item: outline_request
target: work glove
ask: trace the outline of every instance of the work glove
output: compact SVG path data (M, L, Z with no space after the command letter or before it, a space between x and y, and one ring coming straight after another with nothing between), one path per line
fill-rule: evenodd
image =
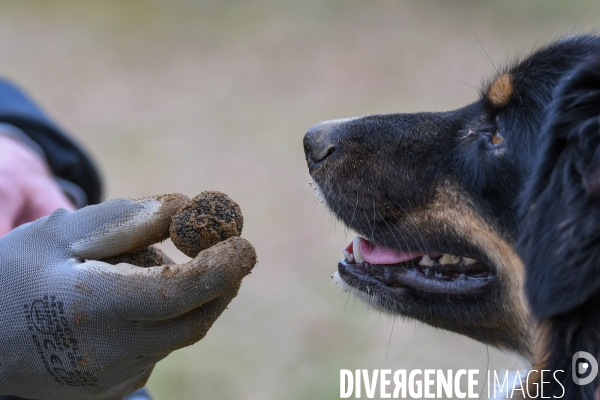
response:
M61 209L48 216L14 229L0 241L0 393L38 399L118 399L144 385L156 363L173 351L192 344L203 338L207 331L237 293L242 278L250 272L257 260L252 244L239 237L232 237L205 250L187 264L143 268L127 264L111 265L98 260L149 245L167 238L171 217L187 198L182 195L168 195L138 200L118 199L72 212Z

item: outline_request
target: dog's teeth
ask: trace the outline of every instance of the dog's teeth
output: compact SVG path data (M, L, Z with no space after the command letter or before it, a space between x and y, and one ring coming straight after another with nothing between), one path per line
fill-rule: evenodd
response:
M427 255L424 255L418 264L422 266L433 266L435 262Z
M441 272L437 271L435 273L435 277L438 278L443 278L443 274Z
M443 254L443 255L439 260L438 262L443 265L444 264L457 264L459 261L459 257L454 255L448 254Z
M424 270L424 274L426 277L430 277L431 275L431 268L425 268Z
M354 258L353 254L350 253L344 249L343 252L345 259L350 263L354 263Z
M462 257L463 260L466 265L470 265L475 263L478 261L475 259L464 257Z
M358 236L354 238L353 243L353 249L354 259L356 263L362 263L365 261L360 252L360 241L362 240Z
M461 280L466 280L467 278L465 274L463 273L459 275L458 279Z

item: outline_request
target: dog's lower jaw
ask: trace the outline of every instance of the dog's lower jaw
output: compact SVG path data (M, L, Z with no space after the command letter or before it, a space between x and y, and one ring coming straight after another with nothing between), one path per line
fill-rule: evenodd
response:
M339 272L335 272L332 277L342 290L346 291L360 299L373 309L392 315L420 321L434 327L459 333L475 340L515 354L526 360L530 364L535 361L535 351L534 346L536 334L535 326L531 324L528 313L515 313L516 306L512 305L504 307L504 313L497 313L489 320L467 323L463 320L454 322L449 318L443 320L416 312L412 304L408 301L404 303L383 292L375 290L362 290L346 282ZM429 309L437 306L433 303Z

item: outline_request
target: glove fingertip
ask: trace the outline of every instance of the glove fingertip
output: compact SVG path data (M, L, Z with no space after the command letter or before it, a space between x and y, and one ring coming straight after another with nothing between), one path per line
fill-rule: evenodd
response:
M148 201L158 201L160 204L158 209L155 215L156 225L151 228L154 228L150 231L148 236L154 236L148 243L155 243L169 238L169 227L173 216L189 199L186 195L179 193L173 193L171 194L159 195L136 200L141 202Z
M241 237L236 236L227 239L199 253L197 257L192 261L192 265L202 268L208 264L218 264L221 269L227 270L228 273L240 280L245 276L250 274L257 262L256 252L252 244L247 240Z

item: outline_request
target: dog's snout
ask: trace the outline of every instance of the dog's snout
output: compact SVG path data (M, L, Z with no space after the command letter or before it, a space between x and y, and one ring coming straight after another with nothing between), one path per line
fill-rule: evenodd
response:
M335 152L336 148L335 139L332 134L332 129L325 124L321 124L311 127L304 136L303 144L306 158L309 163L318 163L324 160Z

